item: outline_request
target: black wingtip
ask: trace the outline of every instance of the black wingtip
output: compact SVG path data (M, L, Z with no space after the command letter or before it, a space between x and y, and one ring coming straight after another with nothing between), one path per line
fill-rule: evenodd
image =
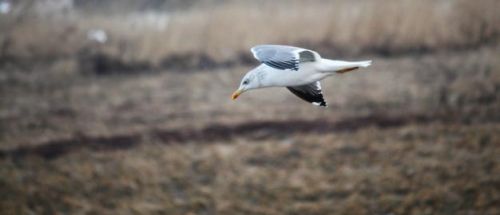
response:
M311 102L313 105L325 108L329 105L325 104L327 103L323 101L319 102Z

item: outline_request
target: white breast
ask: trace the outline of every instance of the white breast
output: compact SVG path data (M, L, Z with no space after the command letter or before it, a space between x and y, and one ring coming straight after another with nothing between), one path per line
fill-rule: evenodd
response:
M318 71L315 67L314 63L304 63L299 65L299 71L289 70L282 70L273 68L263 64L258 68L265 71L266 77L264 83L269 87L275 87L298 86L308 84L318 81L329 75Z

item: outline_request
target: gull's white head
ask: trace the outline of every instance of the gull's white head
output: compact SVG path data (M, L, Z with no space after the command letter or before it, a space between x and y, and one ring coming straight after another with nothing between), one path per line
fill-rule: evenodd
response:
M240 96L243 93L249 90L264 87L262 82L265 77L265 70L263 70L259 67L258 67L253 70L249 71L242 79L239 87L232 95L232 99L234 100Z

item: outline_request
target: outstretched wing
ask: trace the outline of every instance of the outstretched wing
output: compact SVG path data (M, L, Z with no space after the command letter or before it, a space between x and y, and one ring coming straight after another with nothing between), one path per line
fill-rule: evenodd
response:
M287 87L287 89L291 91L294 94L302 99L315 105L326 107L327 105L323 97L322 91L321 90L321 86L319 81L313 83L305 85L291 87Z
M259 45L250 49L256 59L265 64L274 68L283 70L288 69L297 71L299 68L299 64L305 62L311 62L316 61L318 54L313 51L301 48L289 46L275 45Z

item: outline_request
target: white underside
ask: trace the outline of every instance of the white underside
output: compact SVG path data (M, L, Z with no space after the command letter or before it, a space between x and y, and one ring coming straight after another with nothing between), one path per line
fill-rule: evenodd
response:
M265 83L263 87L278 87L297 86L309 84L319 81L329 76L333 75L337 71L357 67L366 67L370 65L371 61L350 62L346 61L338 61L326 59L321 59L320 61L314 62L300 63L298 71L292 70L282 70L273 68L263 64L256 69L264 69L266 73Z

